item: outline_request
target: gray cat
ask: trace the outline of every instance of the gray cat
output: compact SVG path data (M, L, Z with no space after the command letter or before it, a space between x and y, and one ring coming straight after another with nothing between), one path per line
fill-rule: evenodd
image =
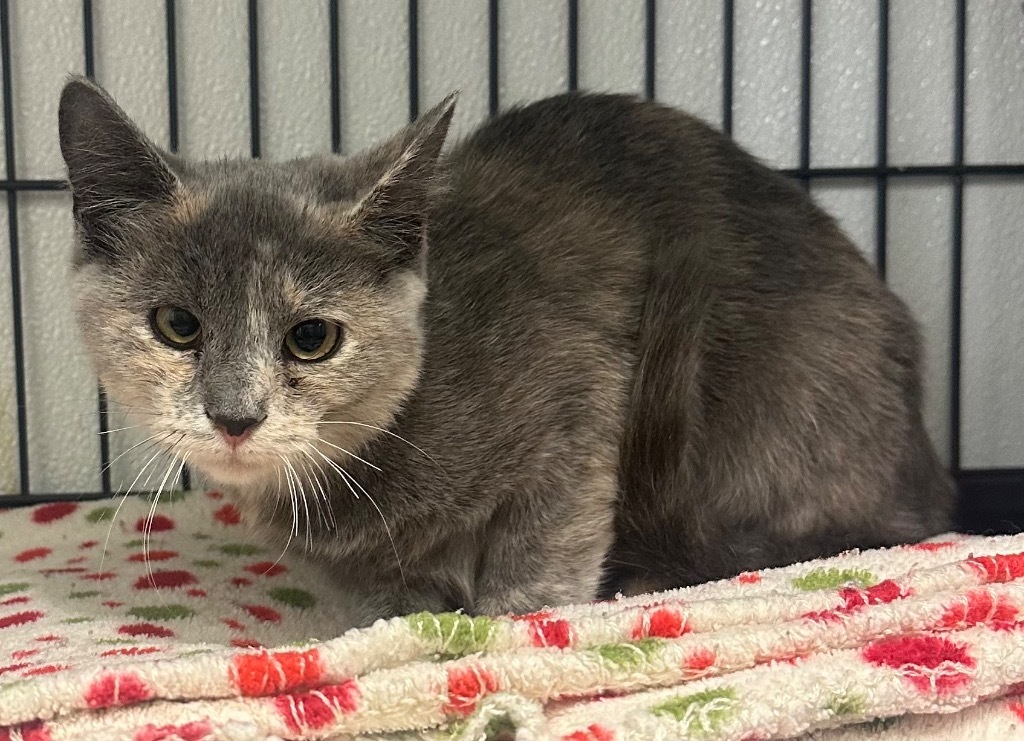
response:
M317 157L277 164L259 161L186 162L157 149L102 90L73 78L61 97L59 124L80 242L73 264L78 321L103 386L147 423L159 444L232 490L250 511L278 528L283 542L297 536L352 594L356 623L418 610L523 611L615 593L674 587L842 551L917 540L949 528L954 490L922 428L918 337L911 316L832 221L794 184L763 166L724 136L681 112L622 96L565 94L502 113L443 156L441 152L456 101L451 97L378 147L348 159Z

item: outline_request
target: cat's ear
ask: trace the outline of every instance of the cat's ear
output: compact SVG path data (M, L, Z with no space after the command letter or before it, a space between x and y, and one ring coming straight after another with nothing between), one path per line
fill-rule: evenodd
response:
M407 263L415 260L422 252L427 213L435 195L443 186L438 170L438 161L454 111L458 93L452 93L385 145L397 154L384 173L360 200L350 214L360 228L387 246L398 263Z
M178 185L177 179L157 147L150 142L106 92L85 78L73 77L66 85L61 95L59 109L59 143L66 164L73 198L74 214L86 238L101 241L119 219L129 216L142 205L169 203ZM90 244L91 249L102 249L101 244Z

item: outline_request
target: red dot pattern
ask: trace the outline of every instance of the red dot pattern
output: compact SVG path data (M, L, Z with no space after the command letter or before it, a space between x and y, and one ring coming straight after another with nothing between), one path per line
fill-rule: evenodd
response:
M151 550L147 552L135 553L129 556L127 560L130 562L156 562L163 561L178 557L178 552L173 550Z
M136 521L135 528L136 532L141 533L156 533L169 531L174 529L175 525L174 520L164 515L156 515L151 518L147 517L140 518Z
M340 684L323 686L311 692L279 695L272 703L291 733L302 734L324 728L336 721L340 716L353 713L357 710L360 697L359 689L355 682L350 680Z
M591 724L585 729L568 734L562 737L562 741L615 741L615 735L613 731L599 724Z
M243 696L264 696L308 688L317 685L321 680L323 673L321 656L318 650L312 649L307 651L263 651L251 654L240 654L234 658L230 673L232 681Z
M35 560L44 558L48 556L52 553L52 549L47 547L38 547L24 550L14 556L14 560L18 563L24 563Z
M241 514L237 506L232 503L228 503L223 505L214 512L214 518L226 526L238 525L241 521Z
M57 502L40 506L34 508L32 516L32 521L37 524L50 524L66 517L78 510L79 506L77 504L69 502Z
M459 666L448 669L447 674L447 700L443 709L446 714L460 716L467 716L473 713L480 699L486 695L496 692L500 689L500 684L496 676L490 671L478 666Z
M154 696L154 692L141 677L133 673L105 674L90 684L84 694L84 699L88 707L94 709L122 706L149 700Z
M174 631L166 627L147 622L142 622L124 625L118 628L118 633L122 635L141 637L162 638L170 638L174 636Z
M975 662L963 645L947 639L928 635L900 636L880 640L870 644L862 651L863 658L870 663L898 670L902 676L921 692L943 694L948 694L969 683Z
M978 571L983 577L987 583L1004 583L1024 577L1024 552L1015 554L978 557L968 559L967 563Z
M687 623L679 609L674 607L657 607L638 617L632 631L632 637L636 640L649 637L676 638L693 630Z
M134 734L133 741L204 741L213 737L215 731L210 721L204 720L177 725L173 724L162 725L148 724Z
M139 577L134 584L135 589L141 590L159 588L176 588L196 584L198 580L195 575L190 572L182 570L155 570L151 573Z
M52 741L52 737L49 730L44 722L40 721L33 721L22 725L14 729L0 728L0 741Z
M0 629L19 626L34 622L45 616L43 611L33 610L20 612L5 616L0 618Z
M944 612L937 627L949 630L966 628L981 624L996 628L1013 626L1018 618L1019 610L1005 595L994 596L986 590L972 590L965 595L951 602Z
M284 565L268 561L262 561L245 566L244 570L254 575L271 577L286 573L288 570Z
M702 647L696 650L683 661L683 668L689 673L695 673L699 674L704 673L716 664L716 654L710 648Z

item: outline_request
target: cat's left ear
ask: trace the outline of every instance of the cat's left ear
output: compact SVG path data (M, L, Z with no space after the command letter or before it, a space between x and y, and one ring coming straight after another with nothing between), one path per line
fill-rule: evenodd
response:
M421 254L424 242L427 213L436 193L442 186L438 171L438 161L453 115L458 93L451 94L421 117L401 134L407 142L399 157L361 199L350 214L358 226L389 249L397 262L403 265L412 262Z
M119 220L130 216L140 206L170 202L179 183L156 146L151 143L106 92L85 78L74 77L66 85L61 96L59 108L59 143L66 164L73 197L74 213L85 238L87 251L115 249L103 239Z

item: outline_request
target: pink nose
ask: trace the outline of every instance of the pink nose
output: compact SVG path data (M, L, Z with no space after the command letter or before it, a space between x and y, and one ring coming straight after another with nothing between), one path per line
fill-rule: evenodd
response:
M215 427L221 434L231 447L236 447L250 437L254 429L263 421L262 419L248 418L235 419L222 417L213 417L212 420Z

